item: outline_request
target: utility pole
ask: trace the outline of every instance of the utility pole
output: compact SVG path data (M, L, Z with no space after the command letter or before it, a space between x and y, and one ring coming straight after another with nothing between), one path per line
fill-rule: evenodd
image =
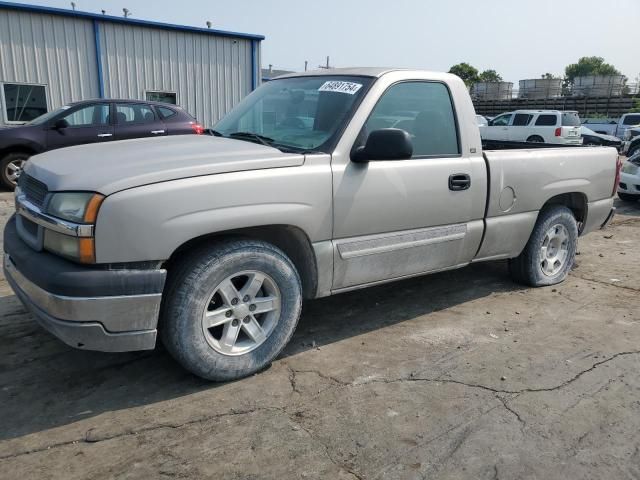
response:
M123 12L124 18L129 18L127 17L131 16L131 13L127 8L123 8Z
M308 62L309 61L305 60L304 65L304 71L306 72L308 69Z
M73 11L77 10L76 9L76 4L75 2L71 2L71 6Z
M326 58L326 65L319 65L319 68L324 69L328 69L333 68L330 65L330 58L328 55Z

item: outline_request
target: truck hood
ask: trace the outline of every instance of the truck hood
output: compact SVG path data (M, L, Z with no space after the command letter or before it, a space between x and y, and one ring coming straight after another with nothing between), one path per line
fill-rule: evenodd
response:
M50 191L92 191L107 195L123 190L149 184L198 176L241 171L303 165L304 155L292 153L284 153L277 149L245 141L210 136L182 135L121 141L72 147L51 151L33 157L25 164L25 173L45 183Z

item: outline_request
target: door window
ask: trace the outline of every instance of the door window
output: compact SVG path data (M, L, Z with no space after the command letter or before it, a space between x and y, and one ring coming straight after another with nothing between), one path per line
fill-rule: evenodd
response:
M490 126L508 126L512 116L512 114L505 114L495 118L495 119L491 121Z
M515 114L512 126L525 126L529 125L530 122L533 116L534 115L526 114Z
M98 104L94 105L90 105L79 109L61 118L66 120L70 127L82 127L107 125L109 122L109 104Z
M386 91L377 104L366 123L360 137L363 138L374 130L385 128L399 128L408 132L411 136L414 150L413 157L437 156L445 156L460 155L460 150L456 122L451 98L447 88L444 84L435 82L403 82L392 86Z
M30 121L48 112L45 86L39 85L15 84L5 83L3 86L6 120L10 123L22 123Z
M153 123L156 119L153 111L150 106L143 104L117 104L116 107L117 125L119 125Z
M541 114L537 119L535 123L536 126L555 126L557 122L557 115L551 114Z

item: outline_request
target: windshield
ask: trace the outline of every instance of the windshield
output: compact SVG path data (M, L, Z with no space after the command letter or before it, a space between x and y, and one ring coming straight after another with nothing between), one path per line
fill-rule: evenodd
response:
M247 97L215 126L215 131L222 135L260 143L266 143L277 148L292 149L299 151L322 151L342 128L373 79L366 77L344 76L317 76L288 78L271 81L263 85Z
M27 125L41 125L47 122L54 117L60 113L70 108L70 106L64 106L54 110L46 113L38 117L27 123Z
M562 115L562 126L580 126L581 124L579 116L577 112L563 112Z
M633 125L640 124L640 114L636 115L628 115L624 118L623 123L623 125Z

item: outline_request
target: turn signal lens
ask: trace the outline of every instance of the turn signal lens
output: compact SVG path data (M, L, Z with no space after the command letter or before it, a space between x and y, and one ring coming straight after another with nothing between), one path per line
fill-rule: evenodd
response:
M84 215L84 222L92 224L96 221L99 209L105 197L100 194L94 194L91 198L87 204L86 209Z
M81 263L90 264L95 263L95 243L93 238L79 238L79 259Z

